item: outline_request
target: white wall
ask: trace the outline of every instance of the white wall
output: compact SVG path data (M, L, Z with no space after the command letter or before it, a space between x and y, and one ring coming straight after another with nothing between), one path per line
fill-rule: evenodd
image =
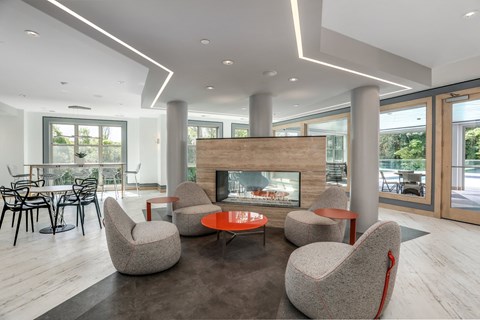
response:
M12 179L7 170L6 164L12 164L17 166L18 170L24 172L24 146L23 142L24 138L24 114L23 110L14 110L14 112L8 113L0 113L0 186L6 186L10 187L10 183Z
M158 153L159 146L156 141L158 136L158 119L154 118L140 118L139 121L139 153L142 166L139 174L141 183L157 183L158 179L158 175L159 151ZM131 169L134 169L135 164L131 163ZM131 180L134 181L133 176Z

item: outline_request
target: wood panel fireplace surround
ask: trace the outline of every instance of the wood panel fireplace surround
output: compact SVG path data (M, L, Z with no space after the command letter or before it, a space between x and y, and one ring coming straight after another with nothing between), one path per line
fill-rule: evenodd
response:
M224 211L239 210L245 210L257 212L266 215L271 226L283 227L286 214L290 211L309 208L313 201L325 190L326 182L326 168L325 146L326 140L324 136L303 137L264 137L220 139L198 139L196 149L197 183L205 190L211 201L222 207ZM239 174L244 176L241 184L238 178ZM233 195L230 200L225 201L229 194ZM219 184L220 193L217 192L217 180ZM235 200L235 189L238 193ZM224 184L232 183L229 187ZM228 179L229 174L232 179Z

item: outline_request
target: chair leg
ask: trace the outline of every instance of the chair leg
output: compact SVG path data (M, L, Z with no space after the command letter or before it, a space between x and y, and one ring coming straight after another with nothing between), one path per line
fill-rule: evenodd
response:
M33 210L34 209L30 210L30 215L31 225L32 233L34 233L34 223L33 214ZM37 218L38 216L38 208L37 210ZM28 213L27 214L28 216Z
M77 205L76 218L76 227L78 227L79 217L79 208Z
M53 231L53 235L55 235L57 224L59 212L60 207L58 204L55 211L55 221L53 227L52 225Z
M115 198L118 199L117 183L115 176L114 179L113 177L114 182Z
M139 195L139 188L137 179L137 175L135 173L134 178L135 176L135 181L137 193L138 197Z
M19 229L21 221L22 212L20 210L18 218L16 231L14 241L14 246L16 245Z
M14 224L16 212L14 211L13 213L11 226L13 229L14 225Z
M28 232L28 215L29 211L27 209L26 213L26 217L25 221L26 225L26 232ZM20 212L20 216L21 214L23 212Z
M37 208L36 222L38 222L39 218L39 209Z
M5 205L2 210L2 213L0 219L0 230L2 225L4 218L5 214L7 210L7 208Z
M101 215L100 208L98 202L98 201L96 198L94 202L96 208L97 216L100 228L102 229L101 219Z
M80 210L80 219L81 223L82 231L83 236L85 236L84 229L84 207L80 205L78 207Z
M56 229L54 227L53 217L52 216L52 212L50 206L47 207L48 211L50 220L52 228L52 229Z

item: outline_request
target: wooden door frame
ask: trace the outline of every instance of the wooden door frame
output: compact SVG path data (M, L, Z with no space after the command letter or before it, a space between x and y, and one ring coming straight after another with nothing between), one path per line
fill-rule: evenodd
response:
M436 160L438 170L436 176L441 182L441 192L439 192L437 198L437 190L435 193L435 212L440 214L441 218L449 219L478 224L480 224L480 215L475 211L455 208L451 208L451 165L452 161L451 157L452 151L452 107L454 102L446 102L445 99L452 97L452 93L439 95L436 97L437 113L437 141L441 139L441 144L436 143L436 155L441 152L441 157L440 161ZM480 87L476 88L468 89L454 92L455 95L469 95L469 100L480 100Z

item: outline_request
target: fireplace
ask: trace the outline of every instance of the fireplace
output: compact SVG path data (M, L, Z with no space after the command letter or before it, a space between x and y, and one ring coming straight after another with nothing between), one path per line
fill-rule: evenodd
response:
M234 170L230 171L216 171L216 202L262 206L296 208L300 207L300 196L301 176L300 172L272 171L245 171Z

